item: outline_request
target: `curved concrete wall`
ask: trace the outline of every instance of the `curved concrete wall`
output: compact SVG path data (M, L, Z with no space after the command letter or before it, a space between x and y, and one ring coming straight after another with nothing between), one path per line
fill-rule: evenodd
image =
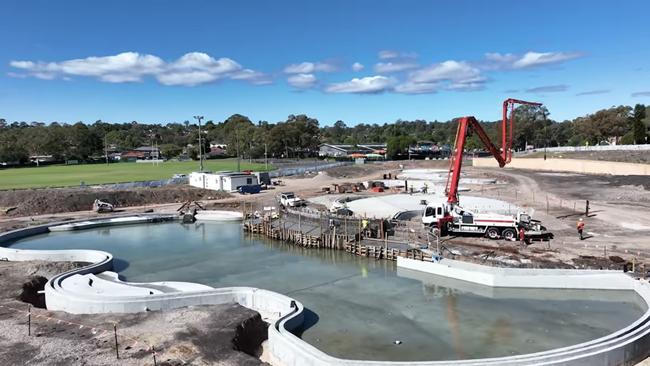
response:
M304 317L302 304L284 295L265 290L247 287L235 287L194 291L162 293L146 296L115 296L105 297L95 294L71 291L62 286L65 279L75 275L94 274L111 270L113 258L110 253L90 250L64 250L58 251L22 250L0 247L0 258L17 261L26 260L71 261L90 262L88 266L57 275L47 282L45 292L48 309L66 311L74 313L135 312L151 310L168 309L201 304L217 304L235 302L259 312L268 319L277 319L269 329L269 349L273 359L285 366L338 365L357 366L380 365L405 365L428 366L452 365L627 365L646 357L650 349L650 310L628 327L599 339L568 347L533 354L487 359L448 361L404 362L389 362L340 359L329 355L306 343L291 332L303 326ZM650 287L647 282L640 282L622 274L602 271L535 270L495 268L448 260L438 263L424 262L400 258L397 266L490 286L511 287L535 287L609 289L613 288L634 290L650 304ZM0 243L47 232L49 224L0 234Z
M512 168L542 171L565 172L570 172L588 174L632 175L650 175L650 164L625 163L619 162L600 161L576 159L556 159L550 158L545 160L538 158L514 158L507 166ZM492 158L476 158L472 160L473 167L498 167L496 160Z

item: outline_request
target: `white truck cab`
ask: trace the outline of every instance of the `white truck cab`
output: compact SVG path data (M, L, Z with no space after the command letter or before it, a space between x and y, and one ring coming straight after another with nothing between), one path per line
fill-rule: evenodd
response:
M524 212L519 212L515 215L506 215L490 213L474 213L464 209L457 205L446 203L440 203L438 204L427 204L423 212L422 219L423 224L430 227L432 232L436 235L441 235L450 234L454 235L465 234L481 234L491 239L497 239L501 237L507 240L517 240L519 229L523 228L527 237L530 237L544 234L545 228L537 221L531 219L530 215Z

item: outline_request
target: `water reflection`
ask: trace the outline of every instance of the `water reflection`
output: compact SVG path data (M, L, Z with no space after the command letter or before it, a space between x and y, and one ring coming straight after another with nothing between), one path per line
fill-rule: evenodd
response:
M634 293L624 292L495 289L395 268L395 263L358 257L342 251L308 249L244 234L239 223L206 223L191 225L161 223L155 224L95 229L68 233L52 233L18 241L13 246L21 248L83 248L105 250L115 254L117 271L128 280L141 282L172 280L197 282L217 287L234 286L253 286L287 294L301 301L308 309L305 328L300 335L305 341L334 356L359 359L407 361L491 357L540 351L594 339L630 324L645 310Z

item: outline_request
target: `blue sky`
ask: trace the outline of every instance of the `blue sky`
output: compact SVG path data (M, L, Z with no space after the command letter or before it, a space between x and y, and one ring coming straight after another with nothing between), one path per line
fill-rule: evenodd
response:
M545 102L554 120L570 119L611 105L650 103L650 1L606 1L380 1L251 1L229 2L205 1L50 1L4 0L0 5L0 117L13 121L56 121L165 122L191 120L191 115L202 114L208 119L221 120L234 113L246 114L253 120L281 121L289 114L306 113L326 126L341 118L349 124L392 122L398 118L409 119L444 120L463 115L474 115L481 119L499 119L501 101L508 97Z

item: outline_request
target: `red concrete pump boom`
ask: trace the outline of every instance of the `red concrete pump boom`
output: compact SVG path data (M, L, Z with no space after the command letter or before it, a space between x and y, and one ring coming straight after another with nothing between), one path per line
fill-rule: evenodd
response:
M541 106L543 103L531 102L510 98L503 101L501 132L502 143L501 145L502 149L501 153L502 157L506 164L510 162L512 157L512 145L514 137L514 109L516 104L536 106Z
M503 116L501 128L502 138L501 151L495 146L476 119L472 116L463 117L458 120L458 128L455 141L455 147L450 158L450 167L446 186L447 202L450 204L458 204L458 187L462 164L462 160L466 139L469 132L475 132L488 150L497 161L500 167L503 167L511 161L512 153L512 146L514 134L514 121L513 112L515 104L521 104L537 106L541 106L542 103L530 102L514 99L507 99L503 104ZM508 111L510 115L508 119Z

